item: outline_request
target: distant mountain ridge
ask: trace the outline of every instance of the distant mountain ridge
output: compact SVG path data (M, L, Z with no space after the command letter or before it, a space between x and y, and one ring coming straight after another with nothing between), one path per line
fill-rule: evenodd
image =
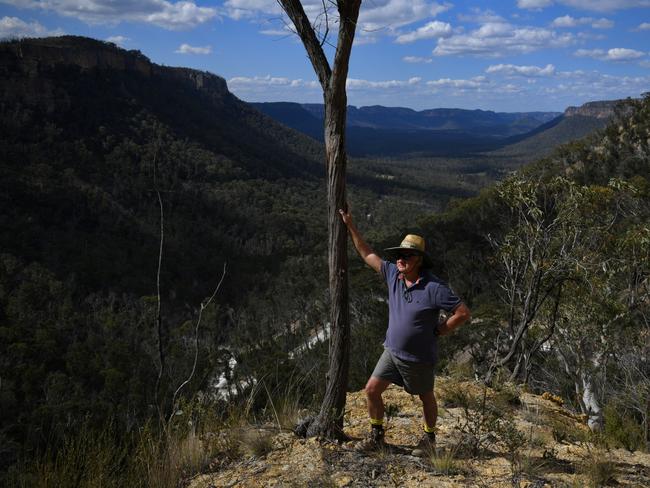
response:
M529 131L561 114L557 112L535 112L507 113L481 110L479 109L471 110L451 108L440 108L417 111L409 108L399 107L388 107L376 105L359 107L353 106L348 106L348 124L353 127L365 127L379 129L421 130L456 130L460 131L479 130L483 133L498 136L506 136ZM322 104L303 104L299 106L319 119L323 118L324 108Z
M441 142L447 139L452 143L459 139L467 140L469 148L479 147L484 148L493 146L497 140L529 132L562 114L555 112L538 112L502 113L490 111L441 108L418 111L401 107L386 107L377 105L362 107L348 106L348 115L349 149L352 155L379 154L386 151L393 153L446 150L440 147ZM289 102L252 103L259 110L286 125L322 142L324 108L323 104L301 104ZM369 145L365 139L377 141L391 141L387 144L380 144L384 149L379 150L375 144Z
M557 118L561 112L538 112L504 113L491 111L441 108L418 111L409 108L376 106L359 107L348 106L348 152L354 156L393 156L405 154L418 154L434 156L456 156L496 149L508 143L508 138L521 136ZM301 132L319 141L323 141L323 126L324 106L320 104L301 104L289 102L252 103L259 110L283 124Z
M412 155L453 157L486 152L498 155L516 155L534 159L548 153L557 145L582 137L604 126L615 113L620 100L589 102L579 107L569 107L563 112L527 112L515 113L443 108L416 111L408 108L375 106L362 107L348 106L348 152L354 156L385 156ZM259 110L283 124L301 132L319 141L323 140L323 122L324 106L320 104L301 104L289 102L252 103Z

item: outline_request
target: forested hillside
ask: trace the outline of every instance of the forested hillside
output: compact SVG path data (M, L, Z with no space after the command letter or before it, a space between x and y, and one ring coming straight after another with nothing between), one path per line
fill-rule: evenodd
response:
M421 224L431 238L438 269L444 270L457 290L473 304L477 324L458 336L445 357L464 347L477 374L489 382L498 377L525 383L536 390L557 392L579 412L586 415L592 428L605 430L638 448L647 448L650 437L647 403L650 392L649 336L650 302L650 96L630 103L617 120L590 137L563 146L549 156L525 168L475 198L457 202L444 213L425 219Z
M181 435L216 418L225 423L238 409L263 418L275 410L274 394L291 389L297 408L317 405L328 346L311 340L327 328L324 189L321 147L313 140L276 123L229 93L223 79L208 73L156 66L139 53L85 38L65 37L0 43L0 409L0 468L38 478L39 470L68 458L67 439L98 439L121 467L156 459L164 468L164 437L139 437L163 425ZM475 322L445 343L445 359L463 350L476 374L489 381L508 377L532 388L555 390L598 424L622 425L647 442L648 354L649 182L650 99L645 98L599 134L567 145L470 200L476 191L513 169L477 159L350 160L348 181L353 214L376 250L395 244L420 216L419 230L427 236L437 270L473 308ZM353 332L350 387L359 389L374 365L385 328L386 312L380 280L353 258L350 271ZM233 389L232 397L219 397L216 386L224 377ZM207 305L226 264L226 275L213 300ZM136 478L142 480L150 466L140 465ZM249 393L265 388L266 400Z
M80 427L73 419L86 418L94 426L113 421L119 431L131 431L151 418L170 413L173 393L192 372L197 343L200 350L192 382L184 387L189 397L201 389L215 395L214 386L235 357L240 377L254 377L275 363L275 353L291 350L326 325L325 192L322 148L315 141L280 125L230 94L222 78L205 72L157 66L137 51L126 51L108 43L76 36L0 43L0 375L2 466L8 466L22 453L28 456ZM413 217L442 208L451 198L472 195L476 186L458 184L448 171L425 178L404 174L391 162L351 161L349 173L350 200L364 227L377 243L413 223ZM382 310L360 313L366 306L360 303L355 322L368 324ZM317 378L326 353L322 350L318 360L309 360L308 370ZM221 279L224 264L227 268L224 282L207 310L202 307ZM311 385L304 393L309 398L319 390ZM380 284L371 280L358 293ZM197 342L194 330L202 311Z
M0 43L0 133L0 370L2 465L11 464L24 446L30 452L76 426L71 420L86 417L95 424L111 419L129 431L160 411L168 415L172 393L191 372L195 346L190 337L204 299L212 294L227 264L226 278L211 306L203 312L198 370L187 390L207 387L218 364L229 359L220 349L230 344L259 346L297 320L314 314L313 326L320 324L326 286L324 250L325 232L322 150L314 141L279 125L230 94L222 78L197 71L156 66L137 52L128 52L98 41L69 37ZM356 176L360 198L376 197L372 175Z
M599 102L589 102L579 107L568 107L563 114L531 131L521 135L511 137L504 147L492 151L491 155L497 158L511 159L527 161L535 160L548 155L559 145L584 137L597 130L604 128L611 119L616 116L617 110L625 110L625 104L621 101L603 101Z

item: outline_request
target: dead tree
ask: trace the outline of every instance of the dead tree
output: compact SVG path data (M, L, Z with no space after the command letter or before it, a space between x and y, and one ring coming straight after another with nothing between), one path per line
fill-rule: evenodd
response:
M331 330L326 391L320 412L308 429L307 436L321 435L331 438L345 438L342 428L348 378L350 339L348 280L347 275L347 231L338 213L338 209L346 208L346 173L347 157L345 147L345 138L347 103L346 84L350 55L355 33L361 0L338 0L334 2L338 11L338 36L333 63L331 67L323 49L329 30L328 6L323 2L323 10L325 30L319 41L317 29L312 25L299 0L278 0L294 27L303 44L323 90L325 112L324 131L327 177L329 290L331 302L330 317Z

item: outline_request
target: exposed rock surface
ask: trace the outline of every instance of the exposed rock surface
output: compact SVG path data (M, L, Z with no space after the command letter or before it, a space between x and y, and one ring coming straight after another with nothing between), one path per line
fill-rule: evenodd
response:
M228 487L239 486L262 487L309 486L365 487L369 486L388 487L527 487L588 486L590 482L585 471L591 464L608 461L613 463L614 477L609 481L619 486L650 486L650 454L632 453L618 449L602 450L583 440L554 440L553 424L559 422L579 433L587 430L581 418L562 408L552 396L544 398L526 393L520 395L521 404L513 411L517 429L531 440L519 453L518 467L514 468L509 454L502 449L493 449L476 456L462 455L458 449L457 424L463 416L463 409L458 407L441 408L438 435L438 460L412 457L410 453L421 434L421 416L419 400L392 386L385 394L385 403L394 414L389 419L386 432L387 450L370 453L360 453L354 450L354 441L341 445L317 438L301 439L288 432L275 432L272 436L272 447L266 455L246 457L227 463L215 460L220 469L194 478L188 484L193 488ZM345 423L346 432L354 439L362 439L368 428L364 392L348 394ZM473 383L452 384L444 379L438 381L437 391L449 386L480 395L483 387ZM446 455L454 459L452 470L440 460ZM490 397L496 394L490 390L485 393Z
M130 73L146 79L157 77L187 82L214 98L230 96L226 82L223 78L208 72L185 68L177 68L162 66L153 63L138 50L125 50L111 43L78 36L62 36L49 38L23 39L0 43L0 72L6 79L3 85L6 91L12 92L4 95L14 97L28 93L41 93L40 98L36 97L33 101L57 97L56 88L47 83L48 73L61 68L72 67L82 71L97 70L107 70ZM9 83L11 76L16 77L16 83Z
M611 117L615 114L615 108L621 101L616 100L612 101L599 101L589 102L577 107L568 107L565 111L564 115L567 117L579 116L592 117L599 119L607 119Z

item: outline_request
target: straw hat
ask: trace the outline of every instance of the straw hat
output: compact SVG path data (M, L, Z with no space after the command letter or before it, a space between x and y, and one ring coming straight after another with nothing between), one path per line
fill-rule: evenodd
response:
M423 257L422 266L424 268L430 268L433 266L433 262L430 256L425 251L425 242L423 237L413 234L409 234L404 237L399 247L386 248L384 251L392 257L395 257L404 251L408 251Z

